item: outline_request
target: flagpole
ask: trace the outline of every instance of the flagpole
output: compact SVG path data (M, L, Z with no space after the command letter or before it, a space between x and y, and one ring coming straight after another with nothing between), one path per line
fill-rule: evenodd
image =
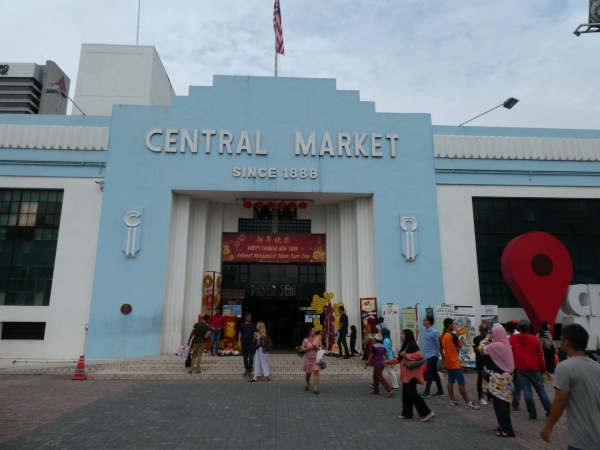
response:
M277 44L275 41L275 50L274 69L274 76L277 77L278 75L278 57L277 48Z
M136 46L138 45L139 39L139 28L140 14L141 4L141 0L138 0L138 14L137 27L136 42Z

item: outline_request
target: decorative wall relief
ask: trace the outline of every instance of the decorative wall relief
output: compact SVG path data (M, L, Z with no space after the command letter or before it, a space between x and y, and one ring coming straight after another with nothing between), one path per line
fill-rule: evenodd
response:
M126 226L124 232L122 249L123 249L127 258L135 258L140 249L141 236L142 222L140 218L142 217L142 210L138 208L135 210L131 210L125 214L124 221Z
M402 253L405 257L407 262L414 262L418 251L418 244L416 234L418 223L415 215L401 217L400 226L403 231L402 248Z

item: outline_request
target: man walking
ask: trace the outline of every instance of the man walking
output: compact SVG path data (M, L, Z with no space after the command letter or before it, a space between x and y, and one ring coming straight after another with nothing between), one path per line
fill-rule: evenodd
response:
M215 310L215 314L209 319L208 324L211 329L211 335L210 348L211 356L218 357L218 353L221 337L222 331L225 326L225 318L221 313L221 309L217 307Z
M336 358L350 359L351 357L348 348L347 340L348 328L348 317L345 311L344 306L339 306L338 310L340 314L339 320L340 326L338 333L338 338L337 345L338 343L339 356ZM342 351L344 351L346 355L342 356Z
M569 358L559 364L556 368L554 382L555 394L549 416L544 427L541 432L541 438L548 442L553 431L553 427L567 408L567 441L569 450L590 450L597 449L600 443L600 365L586 356L585 352L589 338L587 331L579 324L563 326L562 335L562 349Z
M423 320L423 324L426 328L425 339L425 357L427 362L426 375L427 379L425 389L421 395L422 398L430 398L430 390L433 380L436 384L437 392L432 396L437 397L441 397L445 396L439 374L437 368L437 364L439 360L440 334L434 326L434 317L427 314Z
M188 339L187 345L190 346L190 342L192 345L192 353L191 364L188 372L192 373L194 365L196 373L201 373L200 369L201 357L204 349L206 334L210 332L210 329L206 322L211 318L206 313L203 317L203 321L196 323L193 328Z
M252 317L251 313L247 312L245 316L245 322L240 324L238 328L238 343L242 349L242 353L245 370L243 376L245 378L251 375L253 368L253 362L256 349L256 340L258 332L256 324L251 321Z
M515 364L516 382L523 393L527 407L530 421L537 421L537 413L532 390L532 385L537 393L547 415L550 410L551 404L543 385L542 374L546 372L546 368L541 345L538 338L529 333L530 327L530 321L523 319L518 322L517 327L518 334L514 334L508 339L513 348L513 352ZM518 405L513 400L513 410L518 410Z
M448 380L447 387L450 398L450 406L455 406L460 403L455 400L453 386L455 380L458 384L460 393L465 402L465 407L477 410L481 408L469 400L465 386L465 380L460 363L459 356L459 349L462 345L455 333L456 324L452 318L446 318L443 323L444 325L444 331L440 338L441 347L440 351L443 363L448 372Z

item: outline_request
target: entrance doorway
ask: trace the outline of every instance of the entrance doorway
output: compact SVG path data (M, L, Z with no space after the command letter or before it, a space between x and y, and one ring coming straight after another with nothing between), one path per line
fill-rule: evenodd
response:
M273 347L275 351L282 350L287 352L295 348L299 345L299 333L303 332L300 328L299 318L299 300L296 298L250 298L246 300L247 304L245 310L251 313L255 322L262 321L265 325L267 332L273 343Z

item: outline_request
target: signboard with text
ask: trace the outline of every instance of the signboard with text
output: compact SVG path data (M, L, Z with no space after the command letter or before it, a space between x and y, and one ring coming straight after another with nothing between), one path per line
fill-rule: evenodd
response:
M305 263L326 262L325 245L325 235L309 234L262 234L240 233L223 233L222 260L240 262L267 262L288 263L292 262Z

